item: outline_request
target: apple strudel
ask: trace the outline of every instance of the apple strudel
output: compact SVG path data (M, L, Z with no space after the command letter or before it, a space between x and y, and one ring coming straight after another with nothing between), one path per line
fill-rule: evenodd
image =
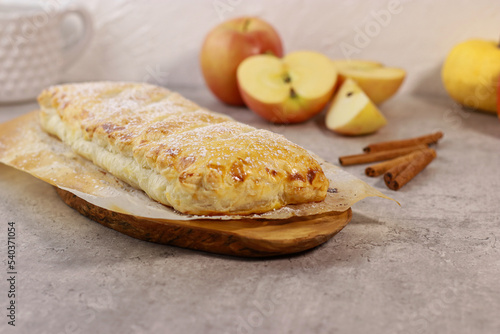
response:
M40 117L42 128L62 140L77 153L127 183L146 192L151 198L186 214L203 215L236 214L240 215L267 212L287 205L321 201L325 198L329 184L319 164L306 150L277 134L240 123L227 116L204 109L176 93L164 88L141 83L96 82L54 86L43 91L38 99L41 108Z

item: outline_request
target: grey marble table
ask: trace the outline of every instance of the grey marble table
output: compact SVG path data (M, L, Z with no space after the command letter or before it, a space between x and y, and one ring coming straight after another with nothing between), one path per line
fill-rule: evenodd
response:
M264 260L252 260L220 256L136 240L104 227L78 214L60 201L51 186L12 168L0 164L0 256L2 265L0 277L0 333L334 333L500 333L500 122L495 116L462 110L447 99L400 94L381 106L389 121L389 125L375 135L353 138L340 137L325 129L322 115L301 125L279 126L268 124L246 109L224 107L204 89L177 89L183 94L208 108L229 114L243 122L284 134L289 139L336 163L338 156L358 152L366 143L420 135L440 128L446 135L437 148L438 158L424 171L398 192L388 191L380 178L368 178L363 175L364 165L344 168L402 203L401 207L383 199L367 199L353 206L353 220L337 236L318 248L298 255ZM16 316L15 328L8 325L7 222L15 222L17 247ZM6 121L36 108L35 104L0 106L0 121Z

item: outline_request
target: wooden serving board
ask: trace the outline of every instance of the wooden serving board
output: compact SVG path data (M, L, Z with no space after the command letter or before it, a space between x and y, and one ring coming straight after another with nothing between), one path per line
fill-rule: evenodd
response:
M350 208L343 212L333 212L326 214L278 220L263 220L249 219L227 220L167 220L147 219L107 210L89 203L73 194L56 187L57 193L65 203L83 215L105 226L132 237L147 241L221 254L248 257L267 257L295 253L310 249L324 243L345 227L352 217L352 212Z

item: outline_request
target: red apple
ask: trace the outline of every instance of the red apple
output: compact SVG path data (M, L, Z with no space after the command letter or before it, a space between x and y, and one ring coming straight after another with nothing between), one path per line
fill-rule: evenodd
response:
M249 56L267 53L281 57L283 53L282 42L276 30L268 23L260 19L253 17L241 17L224 22L212 29L206 37L201 50L200 57L201 67L205 81L210 89L217 98L226 103L232 105L244 105L244 103L238 89L236 74L237 69L240 63Z

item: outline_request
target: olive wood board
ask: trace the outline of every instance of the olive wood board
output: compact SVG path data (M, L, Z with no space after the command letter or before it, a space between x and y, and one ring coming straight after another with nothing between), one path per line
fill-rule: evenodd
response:
M108 210L92 204L69 192L55 187L58 195L66 204L83 215L105 226L131 237L146 241L220 254L247 257L268 257L296 253L313 248L327 241L345 227L352 218L352 212L350 208L343 212L332 212L325 214L285 219L268 220L260 219L213 220L208 219L192 220L163 220L139 217Z

